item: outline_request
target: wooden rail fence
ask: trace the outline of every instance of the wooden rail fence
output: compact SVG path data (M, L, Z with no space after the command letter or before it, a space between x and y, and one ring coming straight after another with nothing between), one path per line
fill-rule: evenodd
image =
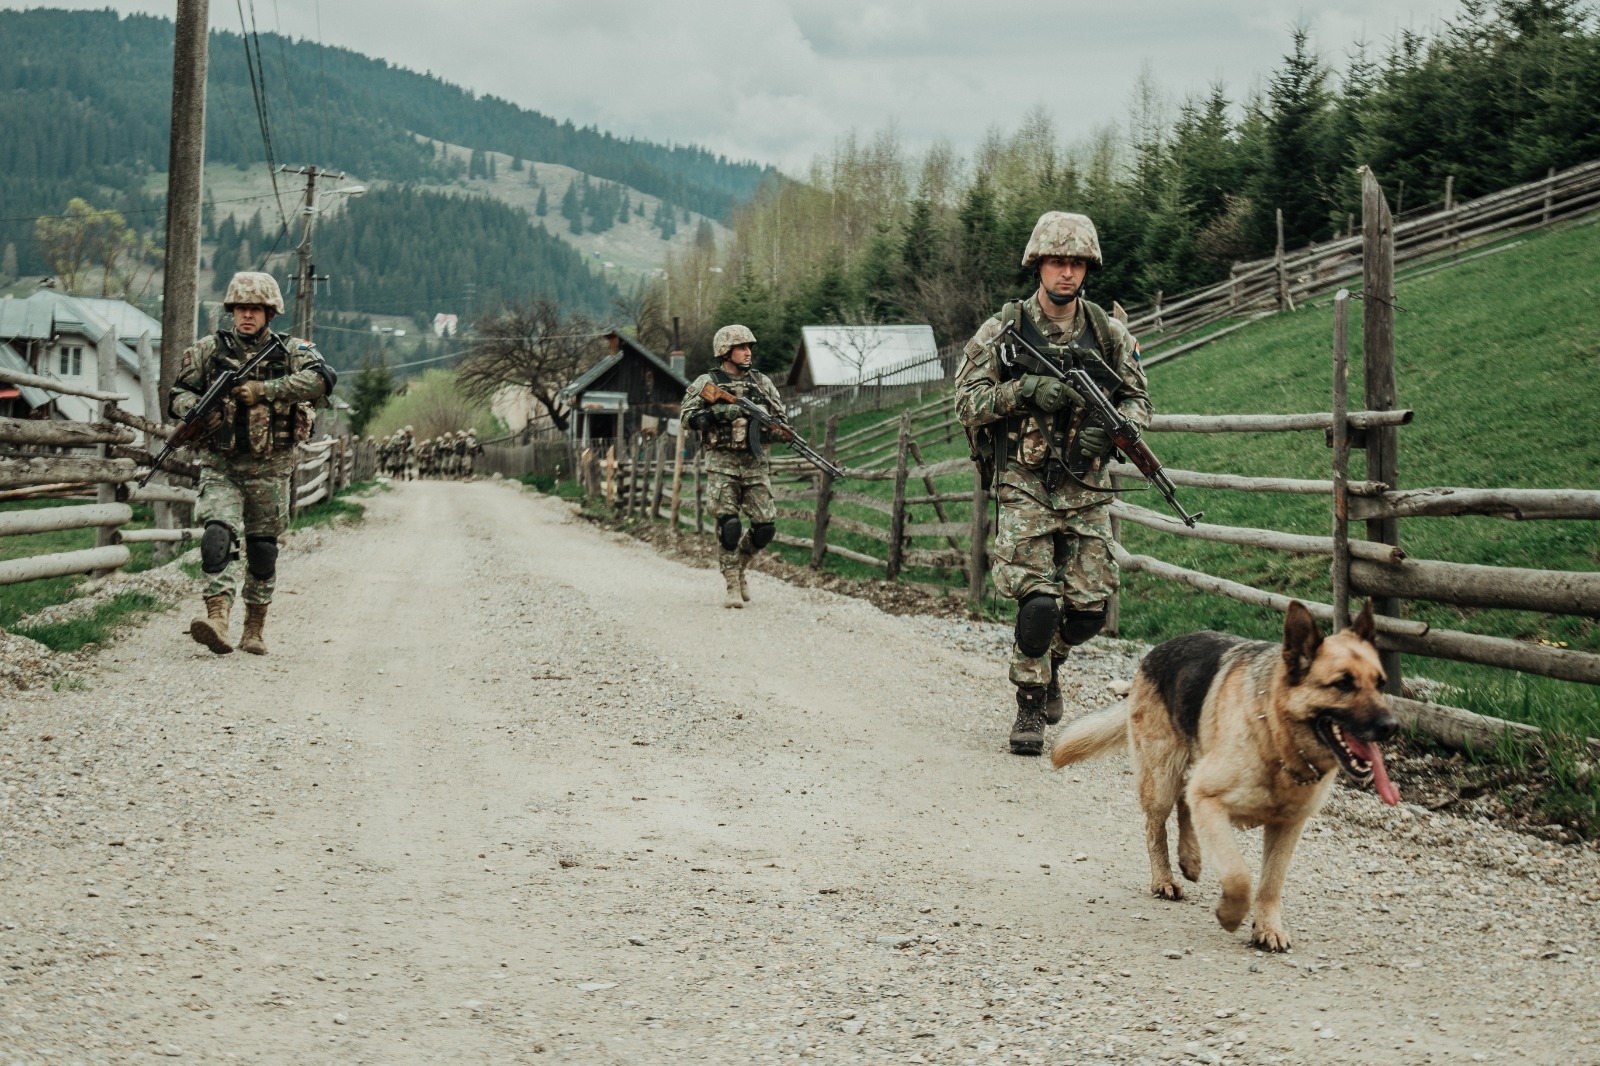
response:
M192 510L197 497L198 466L169 458L166 470L141 489L135 482L152 463L151 443L167 438L172 428L120 408L129 396L112 391L115 374L115 337L110 331L98 347L100 358L96 389L0 368L0 380L90 399L102 403L101 422L0 418L0 501L94 493L95 503L44 509L0 511L0 537L91 528L96 531L96 547L0 561L0 585L80 574L106 574L125 566L131 558L129 544L153 543L162 554L198 538L202 530L193 527ZM322 501L356 481L371 479L376 473L376 445L343 436L299 445L300 459L292 476L292 514ZM134 503L153 504L154 528L129 530ZM158 411L153 374L144 389L145 411ZM95 449L96 454L63 454L44 449Z
M1377 641L1387 661L1392 704L1408 723L1449 744L1490 744L1501 732L1526 733L1530 728L1400 696L1400 653L1500 667L1575 682L1600 685L1600 654L1439 628L1401 614L1403 600L1600 617L1600 574L1485 566L1409 558L1398 537L1400 518L1473 515L1515 520L1600 520L1600 491L1437 487L1403 490L1394 485L1399 431L1414 415L1396 403L1393 321L1394 224L1375 176L1364 174L1363 263L1357 268L1369 297L1363 304L1365 408L1352 411L1347 393L1349 292L1335 294L1331 411L1285 415L1156 415L1149 431L1156 433L1323 433L1332 451L1331 478L1324 480L1167 470L1177 486L1324 497L1331 501L1329 537L1201 523L1192 529L1164 514L1120 500L1112 504L1114 552L1122 568L1282 612L1291 600L1283 595L1128 551L1120 541L1123 522L1174 536L1330 558L1329 602L1309 602L1311 612L1341 628L1349 624L1351 599L1371 595L1379 608ZM837 414L826 419L821 451L847 469L850 480L837 482L777 448L772 465L782 528L776 541L809 552L811 566L820 567L828 554L873 567L892 580L911 568L964 572L969 605L977 608L987 567L988 500L966 455L925 464L921 450L932 443L948 447L961 434L948 390L889 418L839 435ZM686 478L661 488L664 457L674 451L667 439L640 438L585 452L578 466L583 486L629 516L668 520L710 534L699 457L683 464ZM1551 194L1547 221L1587 207L1571 190L1576 182L1539 186ZM1472 218L1492 217L1488 205L1450 214L1461 233ZM1134 466L1117 463L1110 470L1121 484L1140 478ZM1351 452L1366 452L1364 476L1351 476ZM1502 206L1528 203L1526 191L1496 201ZM889 493L862 491L886 481ZM1600 165L1580 172L1600 180ZM1121 605L1112 601L1112 633ZM797 521L809 526L806 536L793 531Z

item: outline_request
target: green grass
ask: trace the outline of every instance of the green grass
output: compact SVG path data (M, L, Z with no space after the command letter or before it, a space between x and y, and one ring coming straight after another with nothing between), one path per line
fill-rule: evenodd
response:
M299 512L291 521L290 530L298 530L316 527L329 527L348 522L359 523L364 519L365 509L363 505L349 498L379 488L379 482L357 482L337 492L333 496Z
M1600 436L1593 431L1593 412L1600 411L1600 321L1592 312L1600 269L1600 226L1586 225L1540 236L1488 258L1397 285L1397 405L1416 410L1414 423L1399 430L1400 486L1594 488L1600 464ZM1149 371L1157 410L1179 413L1297 413L1331 408L1332 302L1265 320ZM1402 521L1400 541L1412 558L1572 571L1600 570L1600 529L1587 522L1509 521L1466 517ZM1471 665L1406 655L1403 672L1447 682L1463 691L1450 700L1470 709L1570 733L1600 734L1600 689ZM1149 442L1167 466L1213 472L1326 480L1331 476L1331 455L1320 432L1292 434L1150 434ZM1144 575L1124 574L1121 635L1153 643L1198 628L1216 628L1269 640L1281 634L1282 615ZM1287 595L1330 602L1329 560L1184 539L1123 523L1128 550ZM1409 603L1405 613L1437 627L1600 651L1600 625L1590 618ZM1208 522L1326 536L1332 527L1328 498L1178 489L1189 511L1204 509ZM1351 407L1364 407L1360 344L1362 304L1351 301ZM967 452L958 430L952 438L919 439L928 463ZM824 567L849 578L881 578L882 570L830 556ZM829 541L882 557L884 544L835 529ZM834 514L887 528L887 517L854 504L836 503ZM893 409L841 419L840 435L897 414ZM908 579L948 584L961 581L958 572L911 570ZM839 487L888 500L890 483L847 482ZM970 491L970 472L939 478L939 491ZM1130 493L1129 501L1165 514L1166 504L1154 493ZM809 519L784 517L780 530L809 537ZM1012 605L987 596L985 614L1010 618ZM969 504L946 504L947 520L966 522ZM931 506L912 507L911 522L935 522ZM778 547L786 559L804 564L806 551ZM944 548L943 542L919 538L915 547ZM1355 452L1352 476L1361 477L1362 452ZM805 501L784 501L780 507L808 511Z
M558 481L554 475L531 473L523 473L513 479L542 493L568 499L575 499L584 496L581 484L570 480Z
M167 609L167 604L148 593L130 590L121 593L98 605L91 613L52 624L16 627L15 632L35 640L57 652L72 652L91 644L101 643L108 639L116 628L145 615Z
M10 629L17 620L72 598L78 585L87 579L82 575L78 575L0 586L0 628ZM82 529L0 538L0 561L93 548L97 537L95 529ZM66 506L82 505L85 501L49 499L0 503L0 511L30 510ZM130 545L130 563L122 569L137 573L153 566L151 544ZM149 505L138 504L133 506L133 519L125 528L148 528L152 521Z

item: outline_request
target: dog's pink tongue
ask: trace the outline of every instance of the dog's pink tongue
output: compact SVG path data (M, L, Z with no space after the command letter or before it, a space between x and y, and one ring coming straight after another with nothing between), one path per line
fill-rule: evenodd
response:
M1401 796L1397 788L1388 777L1381 750L1378 744L1367 742L1346 734L1344 739L1346 744L1357 757L1371 764L1373 772L1374 787L1381 800L1388 805L1395 806L1399 804Z

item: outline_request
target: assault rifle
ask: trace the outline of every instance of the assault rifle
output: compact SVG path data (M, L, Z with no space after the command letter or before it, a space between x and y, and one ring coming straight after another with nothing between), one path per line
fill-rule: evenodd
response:
M709 381L700 392L701 398L709 403L729 403L737 405L747 417L775 435L800 456L835 478L847 477L845 471L821 455L788 425L767 411L764 407L745 397L736 395ZM751 451L758 458L762 456L758 432L748 436Z
M1105 428L1114 444L1161 494L1186 525L1192 528L1205 513L1188 514L1176 498L1175 487L1148 445L1142 441L1139 427L1122 414L1081 367L1062 368L1041 352L1020 333L1015 322L1007 322L1000 335L1000 360L1007 366L1021 366L1028 371L1052 377L1064 383L1080 396L1089 416Z
M221 371L200 399L179 421L167 439L164 448L154 459L149 470L139 481L139 487L143 488L160 468L162 463L176 450L197 441L205 431L203 427L211 414L219 410L224 400L232 389L247 379L249 374L276 349L287 354L278 335L272 333L269 339L253 357L235 369Z

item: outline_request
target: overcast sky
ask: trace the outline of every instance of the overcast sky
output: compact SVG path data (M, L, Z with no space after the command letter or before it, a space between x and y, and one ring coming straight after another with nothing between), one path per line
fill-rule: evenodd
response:
M1133 84L1145 66L1174 100L1221 80L1234 100L1262 83L1288 48L1290 26L1304 21L1324 59L1338 67L1355 41L1364 39L1381 52L1401 27L1425 30L1459 10L1457 0L1124 0L1120 3L924 0L914 3L878 3L861 0L686 0L656 4L599 0L253 0L257 27L352 49L580 124L658 141L695 142L732 157L773 163L794 172L852 128L865 136L893 122L914 150L944 138L965 155L991 127L1012 128L1021 114L1039 103L1050 109L1062 138L1071 141L1126 116ZM173 14L172 0L68 0L46 5L0 0L4 7L60 6ZM238 4L211 0L212 25L238 31Z

